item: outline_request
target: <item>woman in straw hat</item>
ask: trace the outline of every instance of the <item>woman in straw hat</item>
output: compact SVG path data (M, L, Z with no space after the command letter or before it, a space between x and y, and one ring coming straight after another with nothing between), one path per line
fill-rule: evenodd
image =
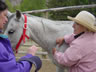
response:
M73 18L73 17L68 16L68 19L72 20L73 21L74 21L73 27L74 29L74 33L71 35L67 35L61 38L58 38L56 41L57 44L59 44L59 46L64 42L68 43L69 44L69 48L67 48L67 49L64 53L56 51L56 48L53 48L53 53L54 57L57 61L59 64L70 67L70 71L68 72L96 72L96 32L95 34L96 30L96 21L95 16L90 13L87 11L81 11L81 12L77 14L77 16Z

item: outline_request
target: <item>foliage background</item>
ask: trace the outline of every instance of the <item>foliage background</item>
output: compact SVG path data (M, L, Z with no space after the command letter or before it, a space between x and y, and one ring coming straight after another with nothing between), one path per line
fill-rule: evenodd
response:
M14 12L18 9L22 11L23 12L24 11L28 11L42 9L51 8L64 7L69 6L82 5L95 4L96 2L96 0L23 0L21 4L16 6L12 6L12 4L8 1L10 0L6 0L6 4L7 3L9 7L9 11ZM88 9L84 9L74 10L65 11L51 12L48 13L48 17L51 19L56 20L67 20L67 16L69 15L70 16L74 16L72 17L76 16L77 13L82 10L86 10L92 13L96 16L96 8L92 8ZM39 13L37 14L32 14L35 15L40 16L44 16L44 14L43 13Z
M19 10L23 12L24 11L28 11L41 9L45 9L46 7L46 0L23 0L21 4L16 6L12 6L12 5L9 0L6 0L6 2L9 8L9 11L14 12L17 10ZM41 16L43 14L39 13L37 14L32 14L34 15Z
M96 0L49 0L48 7L49 8L58 7L62 7L71 6L82 5L95 4L96 2ZM53 12L49 12L50 17L49 15L49 17L52 19L57 20L66 20L68 15L70 16L74 16L72 17L76 16L77 13L82 10L86 10L94 14L95 16L96 14L96 8L92 8L88 9L83 9L75 10L63 11Z

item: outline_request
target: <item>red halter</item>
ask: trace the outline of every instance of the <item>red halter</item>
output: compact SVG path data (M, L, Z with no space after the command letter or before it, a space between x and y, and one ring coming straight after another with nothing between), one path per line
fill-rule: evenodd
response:
M24 22L23 34L22 34L20 39L16 46L16 48L15 49L17 54L18 50L18 49L23 39L24 44L25 42L25 36L28 40L30 38L26 35L27 23L27 16L24 14L25 21Z

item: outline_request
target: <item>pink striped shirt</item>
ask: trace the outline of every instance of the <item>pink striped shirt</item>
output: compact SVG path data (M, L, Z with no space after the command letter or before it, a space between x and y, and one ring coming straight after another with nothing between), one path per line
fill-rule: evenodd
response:
M66 66L70 67L70 71L68 72L96 72L96 33L86 32L88 33L85 33L78 37L79 38L74 39L74 35L69 36L65 36L64 38L66 40L64 41L70 44L70 46L64 53L56 51L54 55L54 56L58 63L63 65Z

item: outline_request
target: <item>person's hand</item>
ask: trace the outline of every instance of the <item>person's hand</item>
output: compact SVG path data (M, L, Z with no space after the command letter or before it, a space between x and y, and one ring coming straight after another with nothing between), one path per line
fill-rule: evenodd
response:
M53 56L54 55L56 51L56 48L53 48L52 51Z
M28 54L32 54L33 56L37 53L35 52L39 49L34 45L32 46L28 49Z
M56 39L56 44L59 44L59 48L63 43L64 41L64 37L61 37Z

